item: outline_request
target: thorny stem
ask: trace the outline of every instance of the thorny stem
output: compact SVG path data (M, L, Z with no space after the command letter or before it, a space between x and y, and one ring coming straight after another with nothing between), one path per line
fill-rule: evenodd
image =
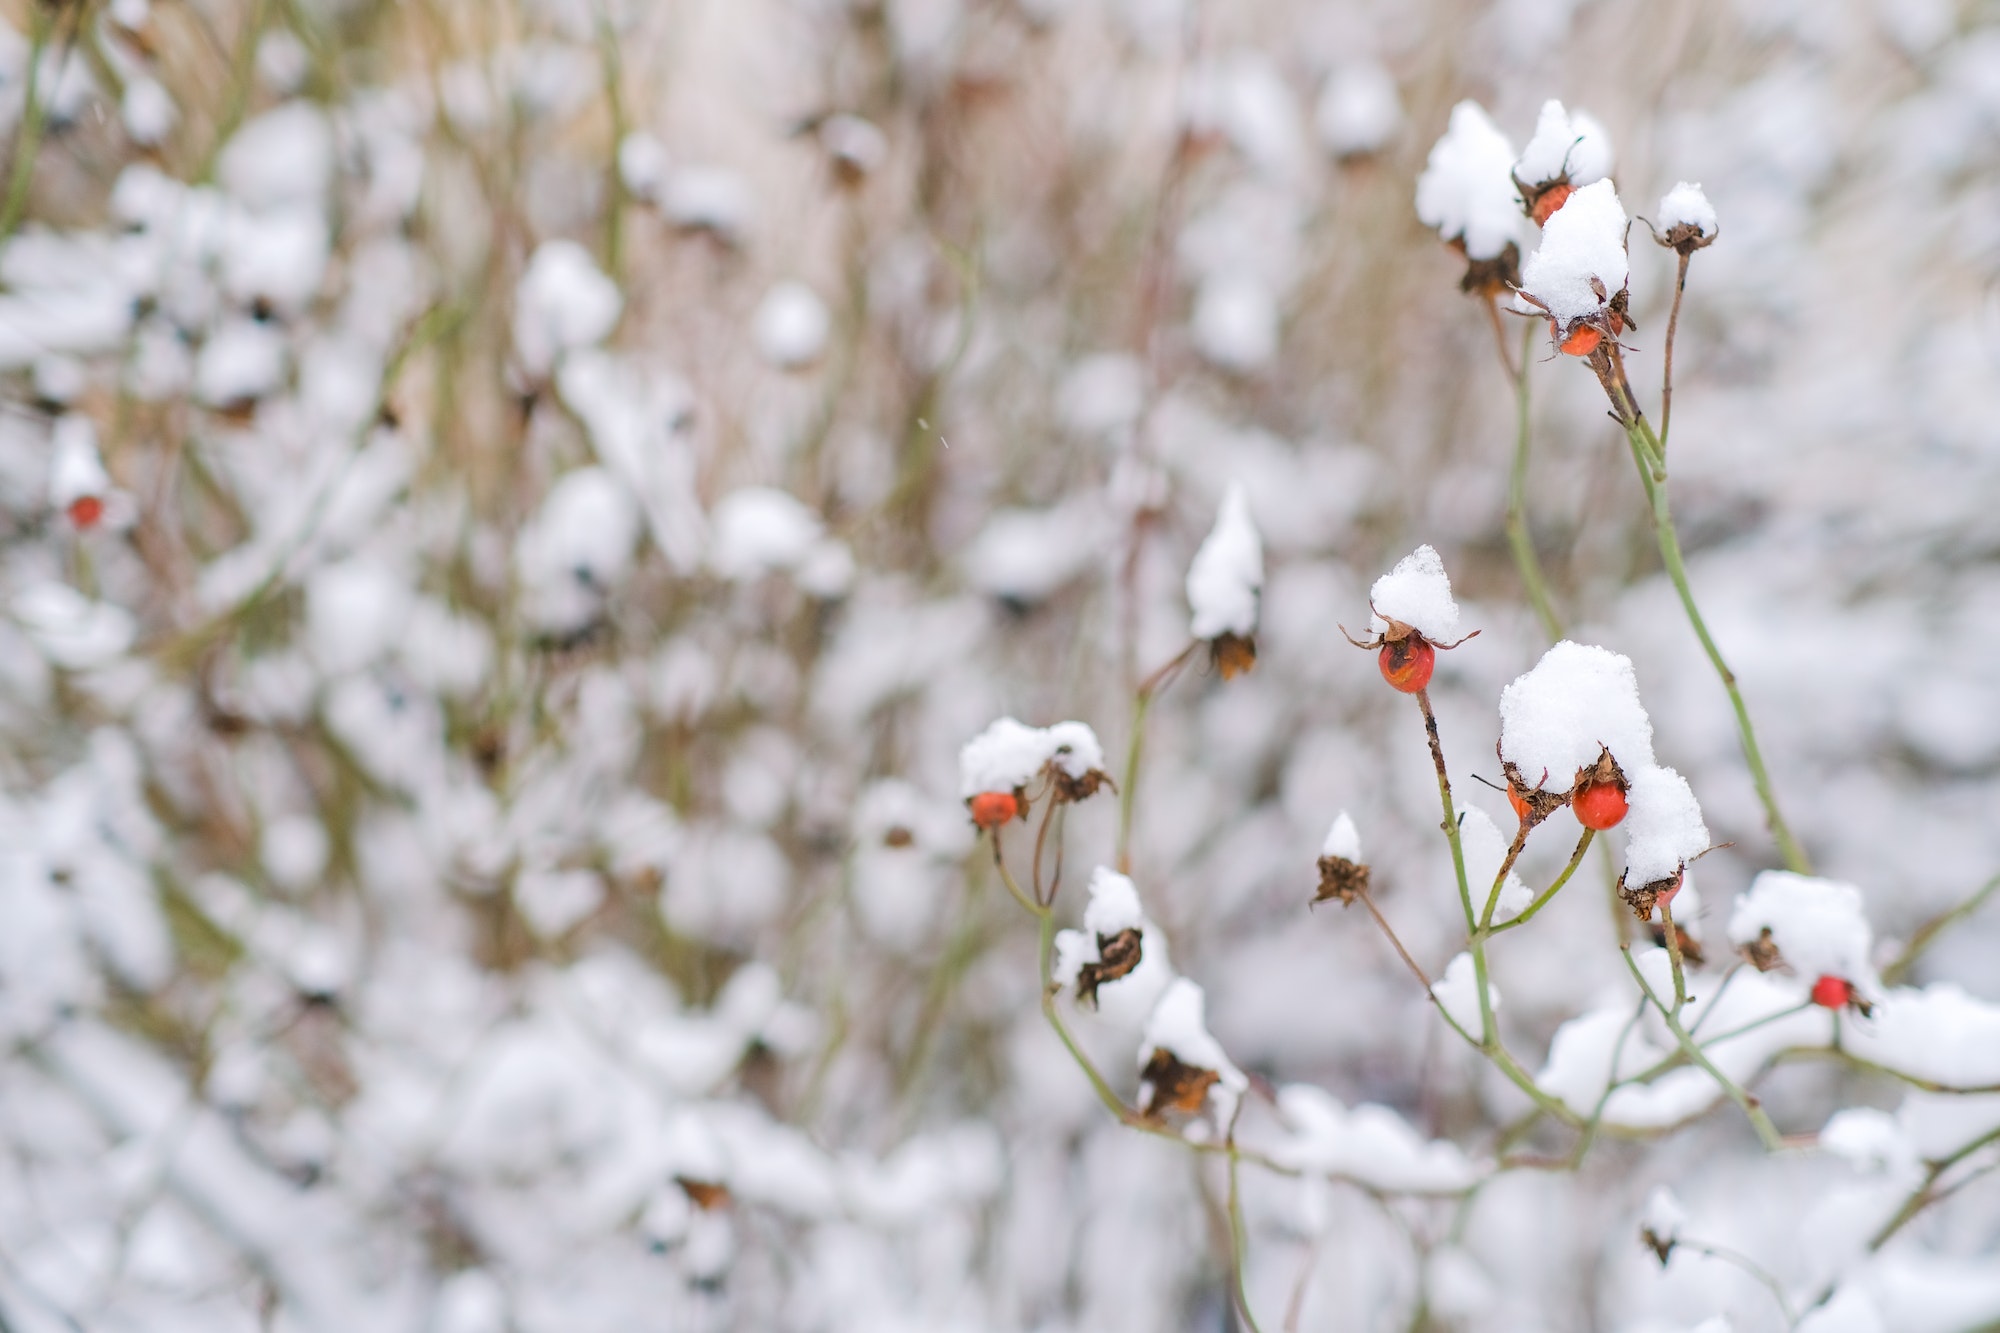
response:
M1681 252L1678 257L1678 270L1669 320L1665 336L1661 417L1659 436L1660 461L1664 465L1664 455L1670 429L1673 381L1673 355L1678 319L1692 252Z
M1702 616L1691 589L1671 513L1663 463L1656 469L1648 461L1659 457L1660 446L1648 423L1634 411L1625 428L1649 503L1660 554L1688 620L1727 693L1737 721L1740 742L1770 830L1789 869L1800 874L1811 874L1811 865L1781 813L1748 711L1735 677L1722 656Z
M1920 927L1899 956L1882 971L1882 980L1889 985L1899 984L1907 975L1914 964L1941 933L1975 913L2000 887L2000 873L1990 878L1965 901Z
M1541 910L1571 878L1580 865L1594 837L1594 831L1585 829L1568 864L1554 882L1519 915L1492 927L1488 934L1494 935L1523 925Z
M1527 479L1531 438L1530 417L1530 353L1535 326L1530 322L1525 329L1518 369L1509 363L1504 339L1499 344L1501 357L1514 380L1516 404L1516 438L1505 523L1505 530L1519 574L1542 627L1550 641L1562 639L1563 628L1554 606L1532 539L1527 519ZM1489 299L1488 307L1497 322L1497 308Z
M1670 961L1675 997L1674 1012L1677 1017L1684 1009L1688 1001L1685 977L1685 971L1678 931L1672 918L1669 904L1662 902L1658 906L1664 927L1665 939Z
M1782 1138L1757 1099L1719 1069L1687 1032L1679 1020L1677 1010L1671 1009L1653 992L1640 971L1628 945L1621 945L1620 951L1634 979L1662 1017L1665 1024L1689 1059L1709 1073L1744 1112L1767 1150L1776 1151L1782 1147Z

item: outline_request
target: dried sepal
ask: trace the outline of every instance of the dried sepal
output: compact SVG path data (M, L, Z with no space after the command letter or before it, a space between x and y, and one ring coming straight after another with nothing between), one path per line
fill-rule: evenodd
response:
M1127 928L1111 936L1097 935L1099 961L1082 963L1077 975L1078 1000L1096 1008L1098 987L1129 975L1142 961L1142 931L1137 928Z
M1663 1235L1649 1226L1641 1226L1641 1239L1656 1255L1663 1267L1667 1264L1670 1256L1677 1243L1676 1237L1670 1234Z
M1566 805L1569 797L1564 793L1552 792L1542 787L1529 784L1516 764L1502 759L1502 771L1507 781L1510 804L1523 823L1531 830ZM1500 746L1496 741L1496 755Z
M1096 768L1090 769L1080 776L1072 776L1052 763L1049 772L1054 800L1058 804L1079 802L1088 798L1107 785L1116 791L1116 782L1104 771Z
M1769 972L1787 966L1776 944L1770 927L1766 926L1761 929L1757 938L1743 944L1740 949L1741 955L1761 972Z
M1198 1115L1203 1108L1209 1089L1221 1081L1219 1072L1184 1063L1166 1048L1155 1048L1142 1072L1139 1105L1140 1115L1158 1122L1170 1111L1186 1115Z
M1336 899L1344 906L1350 905L1356 897L1367 892L1370 885L1370 866L1337 856L1323 856L1318 859L1319 879L1318 890L1311 902L1315 904Z
M728 1205L732 1200L731 1192L724 1184L676 1175L675 1182L695 1205L703 1211L715 1211Z
M1211 664L1225 681L1250 672L1255 666L1257 654L1254 637L1226 632L1209 641Z
M1518 286L1520 279L1520 252L1516 243L1508 241L1498 255L1485 259L1468 259L1466 270L1460 280L1460 288L1463 293L1495 300L1508 295ZM1462 241L1455 241L1453 246L1462 256L1465 252Z

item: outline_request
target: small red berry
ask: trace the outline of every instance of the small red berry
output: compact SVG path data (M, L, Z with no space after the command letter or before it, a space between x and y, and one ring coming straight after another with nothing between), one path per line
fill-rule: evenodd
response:
M1812 986L1811 997L1813 1003L1827 1009L1836 1010L1847 1007L1854 999L1853 986L1844 979L1831 975L1821 975Z
M1510 805L1520 820L1527 821L1531 812L1531 807L1525 794L1520 789L1510 785L1507 790L1507 794Z
M1616 826L1625 818L1628 808L1627 796L1616 783L1604 782L1581 787L1572 795L1571 806L1579 822L1586 828L1601 832Z
M1545 227L1550 217L1561 208L1573 192L1574 187L1567 183L1559 183L1549 187L1536 198L1532 206L1532 217L1538 227Z
M72 524L79 529L87 529L92 527L102 518L105 503L101 497L93 495L82 495L71 501L67 509L67 514Z
M1585 324L1578 327L1559 344L1559 352L1578 357L1586 357L1596 350L1602 341L1602 334L1595 326Z
M968 803L974 825L984 830L995 830L1015 817L1019 809L1017 798L1011 792L999 791L989 791L980 793L971 798Z
M1405 693L1416 693L1426 688L1434 670L1436 649L1419 635L1412 634L1404 639L1384 642L1378 660L1382 677L1394 688Z

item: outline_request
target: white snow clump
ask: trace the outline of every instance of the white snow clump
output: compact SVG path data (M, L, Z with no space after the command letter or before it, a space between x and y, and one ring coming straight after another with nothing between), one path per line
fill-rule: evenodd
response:
M825 302L809 287L794 280L776 284L767 294L755 313L754 336L760 353L771 365L788 370L805 368L817 360L825 347L831 327L831 318Z
M1851 884L1773 870L1760 873L1734 906L1727 931L1731 942L1739 946L1754 943L1767 928L1782 959L1807 983L1825 975L1844 979L1866 994L1879 994L1880 986L1870 959L1872 931L1864 913L1860 890Z
M1371 632L1379 636L1387 631L1389 618L1406 623L1431 642L1449 641L1457 637L1459 614L1440 556L1430 545L1421 545L1371 586Z
M1362 861L1361 845L1356 825L1348 812L1342 809L1338 814L1327 834L1321 850L1322 857L1336 857L1358 864Z
M1085 722L1065 721L1046 728L1030 727L1008 716L997 720L962 748L960 756L961 795L967 799L984 792L1009 792L1029 784L1051 762L1067 776L1077 779L1104 766L1104 752L1092 729Z
M1434 144L1416 190L1417 216L1447 241L1462 241L1468 259L1495 259L1522 234L1521 204L1512 177L1515 155L1511 144L1478 103L1466 99L1453 108L1446 133Z
M1603 313L1610 298L1627 286L1629 272L1626 245L1627 217L1610 180L1600 180L1576 190L1545 225L1540 246L1524 263L1521 288L1542 303L1547 313L1565 330L1580 320Z
M1578 771L1596 764L1604 747L1629 777L1654 765L1651 723L1639 699L1635 673L1628 658L1603 648L1565 640L1551 647L1536 666L1503 689L1500 701L1501 726L1500 757L1515 766L1528 788L1567 792Z
M1626 883L1634 888L1677 877L1686 863L1708 848L1711 840L1698 803L1685 779L1672 768L1649 767L1628 772L1628 812L1623 824L1626 832Z
M1534 134L1512 171L1516 179L1530 187L1555 182L1566 177L1570 184L1579 188L1608 176L1613 160L1612 144L1602 126L1585 112L1567 112L1560 101L1551 99L1543 104Z
M1246 494L1241 482L1232 482L1225 495L1214 527L1197 551L1187 573L1186 590L1191 609L1190 634L1198 640L1211 640L1226 634L1247 638L1256 630L1259 597L1264 577L1262 542L1249 514Z
M1690 226L1703 237L1712 237L1717 233L1718 225L1716 212L1699 184L1682 181L1676 184L1660 201L1656 225L1663 233L1678 226Z
M512 330L516 350L524 370L536 377L547 373L563 352L597 343L610 333L622 311L623 300L617 286L598 266L584 246L565 238L543 242L533 253L516 291Z

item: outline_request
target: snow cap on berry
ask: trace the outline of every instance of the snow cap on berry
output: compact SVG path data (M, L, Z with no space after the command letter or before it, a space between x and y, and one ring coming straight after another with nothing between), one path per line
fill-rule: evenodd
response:
M1511 171L1516 181L1532 191L1559 183L1582 187L1608 176L1614 159L1610 138L1601 125L1585 112L1567 112L1561 102L1552 98L1543 104L1534 134Z
M1549 649L1536 666L1503 689L1500 701L1501 726L1500 755L1503 763L1513 765L1528 790L1568 791L1580 770L1596 764L1606 748L1627 776L1653 766L1652 725L1639 699L1635 675L1629 659L1604 648L1565 640Z
M1675 878L1688 861L1707 849L1711 841L1698 803L1685 779L1672 768L1650 767L1627 770L1629 807L1624 824L1626 832L1625 881L1634 888Z
M960 756L961 796L968 799L984 792L1010 792L1027 785L1048 766L1074 782L1085 782L1094 773L1102 773L1105 760L1101 744L1090 726L1079 721L1065 721L1046 728L1030 727L1012 718L1000 718L962 748Z
M1390 619L1407 625L1427 640L1449 642L1458 636L1459 611L1453 599L1449 581L1438 553L1430 545L1422 545L1374 583L1370 595L1372 613L1369 629L1378 637L1388 632Z
M997 720L962 748L960 756L961 796L967 799L986 791L1010 792L1026 785L1040 772L1049 755L1047 735L1043 729L1030 727L1009 716Z
M1259 596L1265 574L1261 539L1250 517L1246 494L1240 482L1232 482L1225 495L1214 527L1198 549L1187 574L1186 589L1191 610L1190 631L1195 639L1212 640L1226 634L1248 639L1256 630Z
M1461 243L1469 260L1497 260L1522 233L1521 203L1511 175L1514 161L1513 146L1477 102L1465 100L1453 107L1446 133L1436 142L1416 186L1416 210L1423 223L1436 229L1445 241Z
M52 435L53 452L49 476L49 502L57 511L66 511L79 500L103 497L110 488L110 480L100 458L96 430L89 417L67 413L56 420Z
M1524 263L1521 286L1565 332L1577 322L1605 313L1610 300L1627 286L1629 272L1626 248L1627 218L1611 181L1600 180L1576 190L1545 225L1540 246Z
M1147 1019L1173 975L1164 938L1146 922L1135 886L1129 878L1101 865L1094 871L1089 886L1089 900L1081 930L1068 929L1057 932L1051 978L1061 987L1076 986L1079 999L1095 1008L1108 1021L1135 1030Z
M1754 946L1764 939L1765 930L1781 961L1808 984L1826 975L1847 981L1864 997L1879 994L1880 986L1870 961L1872 931L1864 913L1860 889L1845 883L1773 870L1758 875L1747 892L1738 898L1727 926L1729 938L1737 946Z

